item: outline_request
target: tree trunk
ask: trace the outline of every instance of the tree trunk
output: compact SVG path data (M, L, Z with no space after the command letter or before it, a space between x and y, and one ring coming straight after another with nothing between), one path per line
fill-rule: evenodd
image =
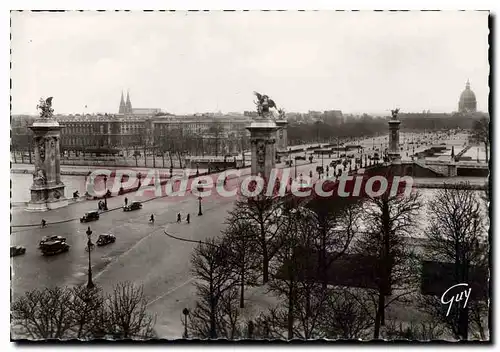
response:
M375 319L374 334L374 339L378 339L380 334L380 333L381 313L384 307L384 298L382 294L380 292L379 294L378 305Z
M293 318L294 297L293 282L291 279L289 285L288 304L288 320L287 324L288 336L288 340L289 340L293 339L293 334L294 316Z
M179 165L181 169L183 168L182 163L181 157L181 153L179 152L177 152L178 157L179 161Z
M468 307L464 308L460 307L459 313L458 326L459 336L461 340L467 341L468 339Z
M32 153L31 148L28 149L29 157L29 163L32 164Z
M170 164L170 168L173 168L173 160L171 152L169 150L168 154L169 153Z
M245 271L244 264L242 264L241 272L240 279L241 277L240 288L240 308L244 308L244 282L245 278L244 271Z

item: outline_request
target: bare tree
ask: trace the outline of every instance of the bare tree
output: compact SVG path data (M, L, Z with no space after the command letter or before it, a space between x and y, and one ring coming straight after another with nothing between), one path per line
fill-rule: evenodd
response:
M323 307L327 297L327 291L315 276L317 261L312 250L316 234L309 219L313 216L311 210L301 207L284 210L286 211L281 216L284 220L279 236L282 243L272 262L275 275L269 283L270 290L281 298L280 307L273 312L274 316L273 320L278 322L286 316L287 339L298 338L308 339L322 337L319 328L320 318L323 312Z
M219 328L222 324L219 313L221 308L221 303L228 291L233 289L237 281L234 271L230 269L228 260L230 259L228 252L224 250L222 240L215 238L207 240L205 243L200 243L194 250L191 260L193 276L197 279L195 286L197 290L197 302L196 307L191 314L190 324L191 334L200 337L216 339L225 329Z
M357 230L357 225L360 213L359 201L351 198L346 198L338 197L333 203L331 199L318 197L309 203L308 208L312 210L311 215L308 219L311 223L311 230L315 232L317 240L313 242L312 246L318 253L318 264L317 269L318 277L322 282L324 288L326 289L328 281L327 275L334 261L344 254L348 248Z
M342 287L335 287L329 290L328 296L320 322L320 328L324 334L324 337L332 339L362 339L369 338L369 330L373 325L373 317L370 311L373 311L366 293L363 289Z
M472 133L472 138L479 143L484 144L486 157L486 161L488 164L488 153L490 144L489 123L490 122L488 117L481 117L479 120L475 121L473 126Z
M104 301L102 294L101 289L97 287L89 289L85 286L77 286L70 289L70 301L68 302L71 314L75 324L72 328L75 334L77 339L87 339L97 337L96 334L99 329L100 322L98 319L98 312L102 310Z
M155 318L146 312L147 302L144 296L142 287L136 287L132 282L123 282L117 284L114 288L112 293L107 295L104 302L106 330L107 334L114 338L123 339L149 339L154 337L154 329Z
M248 222L235 218L229 218L227 222L228 227L223 233L224 249L229 252L229 266L233 269L238 281L240 288L240 308L244 308L244 297L245 285L256 285L258 277L257 271L260 266L259 256L253 247L255 237L253 228Z
M258 251L262 258L262 263L263 283L269 282L269 262L277 252L279 246L276 241L276 237L281 224L278 215L280 205L274 197L262 195L255 198L247 198L237 201L234 210L230 212L230 217L240 219L250 224L255 230L254 232L256 236L255 242Z
M413 292L417 275L414 269L416 265L416 257L411 247L407 245L406 239L412 237L412 233L416 228L416 221L421 204L419 194L413 193L408 196L398 195L394 196L384 195L380 197L368 197L363 210L363 218L366 228L356 243L358 253L375 259L376 267L375 283L377 287L374 293L377 297L374 334L374 338L378 338L380 333L380 326L384 325L385 309L394 301L403 299L406 295ZM392 296L393 287L397 289L397 294L386 303L386 297Z
M487 234L482 217L487 216L481 208L480 195L466 184L458 184L440 190L429 204L430 225L425 234L427 240L426 247L426 254L435 261L452 264L453 283L472 283L476 278L471 275L473 271L478 272L487 272L488 262L488 243ZM467 340L469 336L469 328L473 323L472 328L485 338L485 317L488 305L481 302L482 298L478 295L474 303L470 300L470 306L456 305L451 309L449 314L438 297L429 296L424 299L423 304L427 311L436 319L444 323L457 339ZM487 285L487 281L478 286Z
M395 320L389 320L386 325L385 334L387 339L400 339L424 341L429 341L433 340L442 339L444 332L444 330L440 323L436 321L423 321L418 323L412 322L408 324L404 324L400 321L398 325Z
M72 338L71 329L74 325L74 321L71 309L69 303L71 299L71 291L65 287L52 287L54 288L36 289L28 292L23 296L13 302L11 309L12 326L17 329L20 335L27 336L31 339L67 339Z

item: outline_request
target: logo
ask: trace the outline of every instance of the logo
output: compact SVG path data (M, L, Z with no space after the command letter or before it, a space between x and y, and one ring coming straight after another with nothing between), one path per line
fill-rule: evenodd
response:
M459 283L449 288L445 291L441 297L441 304L447 304L448 308L446 316L448 316L453 305L453 304L457 303L460 307L460 303L464 298L465 300L463 308L466 308L468 300L470 296L471 290L472 290L467 283Z

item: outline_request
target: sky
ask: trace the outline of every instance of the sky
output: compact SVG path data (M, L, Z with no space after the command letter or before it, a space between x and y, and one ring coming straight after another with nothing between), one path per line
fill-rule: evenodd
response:
M345 113L369 113L384 114L398 106L402 112L451 112L457 110L459 96L468 78L477 97L478 110L487 111L489 90L488 33L488 12L420 12L335 12L331 11L303 12L215 12L79 12L47 13L11 12L11 82L12 114L35 114L39 98L53 96L54 113L118 113L121 92L129 90L133 108L158 108L174 114L188 114L198 112L241 112L255 109L253 91L267 94L285 111L305 112L309 111L341 110Z

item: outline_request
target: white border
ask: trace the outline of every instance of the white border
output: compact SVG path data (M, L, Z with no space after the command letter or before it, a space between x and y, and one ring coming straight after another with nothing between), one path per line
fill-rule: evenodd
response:
M358 0L330 1L309 0L303 1L295 1L291 0L283 1L257 0L237 2L233 0L207 2L202 0L194 1L183 0L175 1L158 1L144 0L140 1L122 0L109 1L95 0L82 0L69 2L64 0L28 1L3 0L0 6L0 24L2 31L0 38L2 49L1 73L2 91L0 98L2 109L2 124L0 141L2 150L9 151L9 99L10 95L8 82L10 76L9 67L10 58L9 53L10 14L8 10L15 9L134 9L208 9L305 9L357 9L361 10L384 9L432 9L453 10L464 9L473 10L477 9L488 10L498 14L499 2L491 0L460 0L448 1L424 0L408 2L396 1L362 1ZM0 189L3 195L0 211L1 223L4 229L2 250L6 253L2 257L4 263L0 266L2 273L2 282L7 283L10 278L10 260L7 260L7 249L10 230L8 226L10 222L10 189L6 186L10 184L9 152L0 153L2 170L0 184ZM9 308L10 300L8 288L6 284L1 291L1 319L2 347L9 351L20 347L16 347L10 342L10 331ZM174 349L191 350L197 350L197 347L178 346ZM467 349L471 346L438 346L442 348L458 348ZM263 347L258 345L258 349L267 350L275 349L276 346ZM104 350L110 347L91 346L95 350ZM498 137L500 124L497 120L495 131ZM492 151L495 164L499 164L496 153ZM498 337L498 322L497 322L494 336ZM498 205L493 218L498 219ZM494 249L498 255L498 238ZM344 349L347 347L331 346L336 349ZM498 35L494 43L498 49ZM30 349L41 350L41 346ZM132 347L121 346L121 348L132 349ZM496 308L500 304L496 300ZM492 116L493 121L497 116ZM499 147L497 142L494 147ZM384 345L377 348L385 348ZM64 349L73 348L68 346ZM497 97L495 93L495 102Z

